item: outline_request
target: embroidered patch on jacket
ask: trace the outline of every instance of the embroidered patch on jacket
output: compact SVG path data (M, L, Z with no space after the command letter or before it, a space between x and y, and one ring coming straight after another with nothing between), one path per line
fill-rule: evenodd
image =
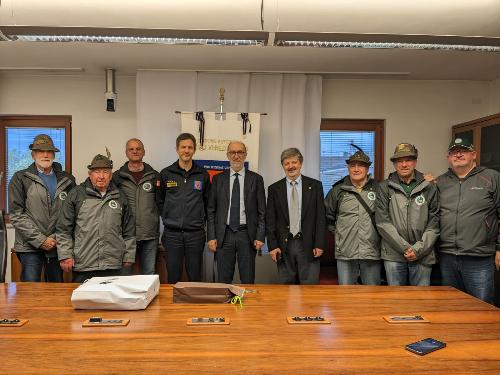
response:
M67 195L67 192L64 191L59 194L59 199L64 201L67 197L68 193Z
M179 184L175 181L170 180L166 182L167 189L168 188L177 187L178 185Z
M152 187L152 184L149 182L145 182L143 185L143 190L147 192L151 191Z
M376 193L372 191L368 192L367 196L369 200L373 201L376 200Z
M194 183L194 189L199 190L201 191L202 189L202 181L195 180Z
M426 201L424 196L422 195L420 195L415 198L415 203L420 206L421 204L422 206L425 202Z
M110 202L109 200L109 207L113 209L117 209L118 208L118 204L115 200L111 200Z

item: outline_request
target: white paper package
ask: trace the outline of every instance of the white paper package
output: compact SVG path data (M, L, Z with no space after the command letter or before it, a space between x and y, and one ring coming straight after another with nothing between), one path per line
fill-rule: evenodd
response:
M124 276L94 277L88 280L73 291L71 298L72 305L76 309L109 310L141 310L146 308L159 292L160 283L158 275L136 275L132 276Z

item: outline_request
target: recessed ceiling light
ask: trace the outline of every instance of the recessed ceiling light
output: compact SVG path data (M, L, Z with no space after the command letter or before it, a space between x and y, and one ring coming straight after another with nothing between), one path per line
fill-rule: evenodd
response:
M425 50L463 51L496 52L500 52L500 46L494 46L466 45L444 44L422 43L404 43L382 42L361 42L339 41L318 41L296 40L278 40L276 45L281 47L309 47L332 48L353 48L376 49L402 49Z
M224 45L232 46L249 45L264 45L264 41L259 40L231 39L214 39L192 38L179 38L157 37L142 37L120 36L104 36L82 35L8 35L9 39L16 41L39 42L75 42L98 43L119 43L142 44L156 44L179 45L215 45L219 46Z

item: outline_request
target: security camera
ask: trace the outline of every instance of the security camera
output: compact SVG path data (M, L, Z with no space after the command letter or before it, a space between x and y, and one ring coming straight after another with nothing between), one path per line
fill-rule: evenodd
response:
M115 70L111 68L106 68L106 90L105 95L106 107L106 111L111 112L116 112L117 96L115 89Z
M112 92L105 92L106 110L106 111L111 112L115 112L116 110L117 98L117 94Z

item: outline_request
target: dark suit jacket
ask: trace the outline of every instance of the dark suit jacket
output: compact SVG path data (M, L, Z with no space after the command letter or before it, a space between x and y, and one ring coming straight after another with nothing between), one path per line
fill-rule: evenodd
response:
M208 240L217 239L218 247L221 247L223 243L230 203L230 171L228 170L214 176L212 181L207 208L207 236ZM249 236L251 241L258 240L264 242L265 238L265 214L266 208L264 184L262 176L246 169L244 181L244 198L247 228Z
M326 223L322 183L319 181L302 175L302 195L301 218L301 230L303 237L303 247L313 260L313 255L312 250L317 247L325 251L325 237ZM282 252L286 252L287 245L290 228L286 184L285 178L269 186L266 215L267 244L270 251L276 248L280 248Z

